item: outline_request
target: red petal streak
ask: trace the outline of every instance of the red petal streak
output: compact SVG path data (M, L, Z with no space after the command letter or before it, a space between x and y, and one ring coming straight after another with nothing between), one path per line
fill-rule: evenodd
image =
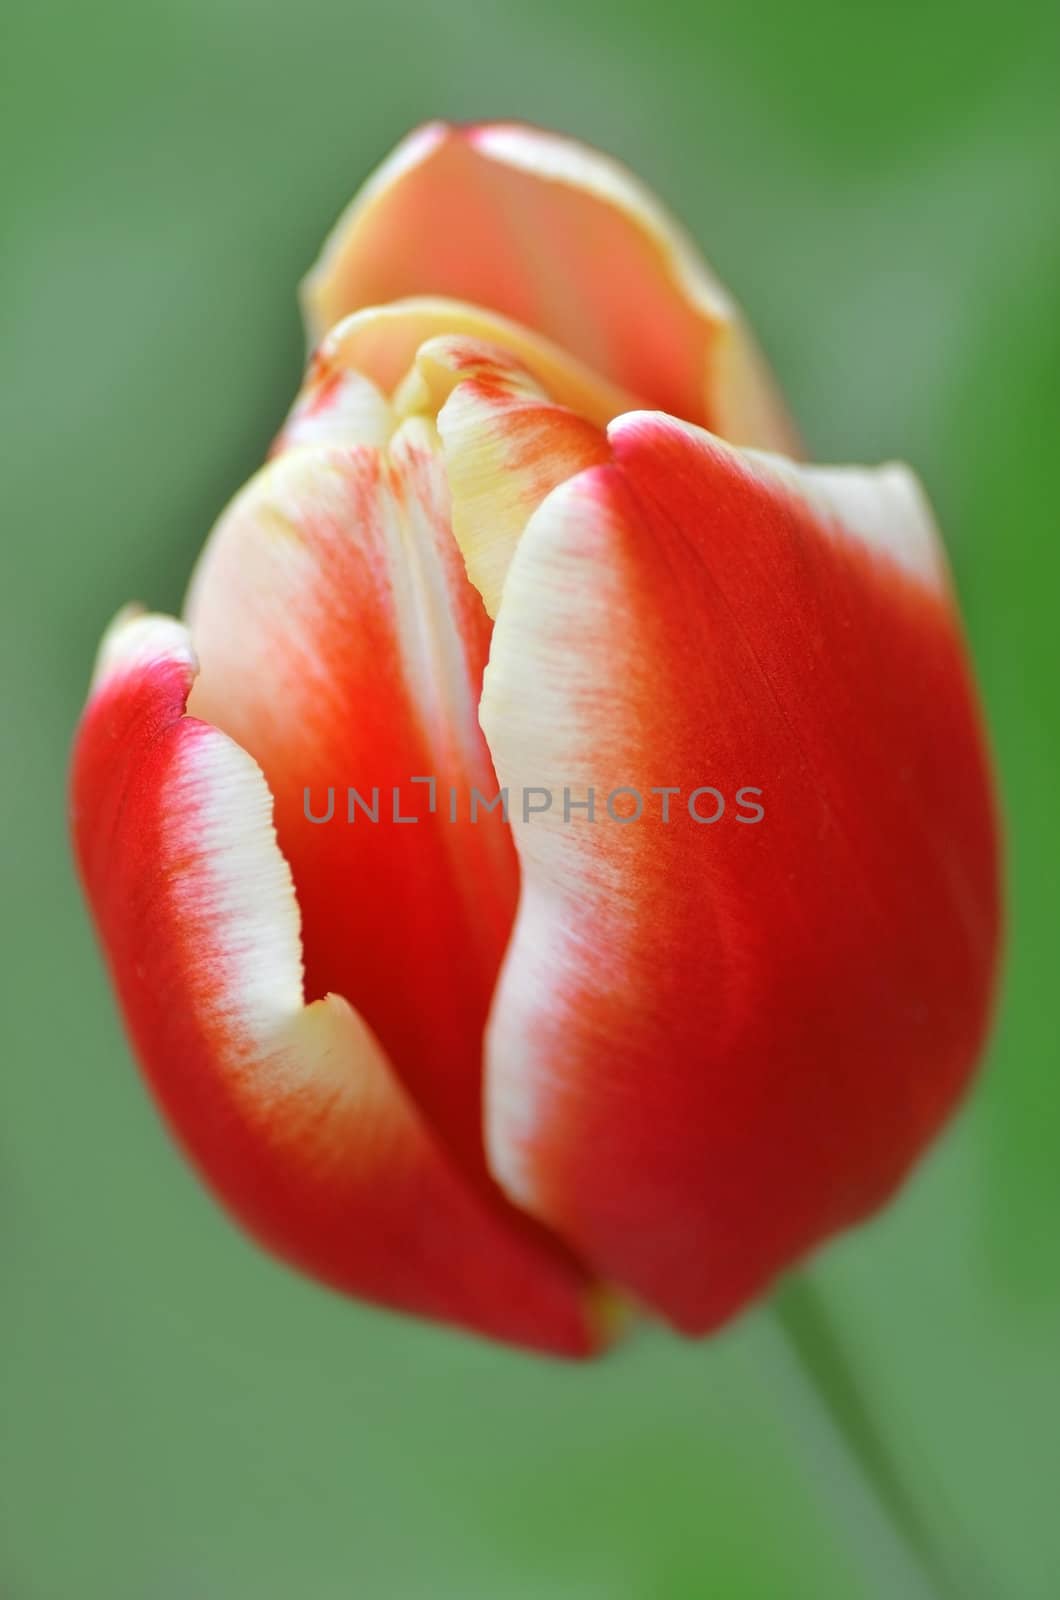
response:
M396 1079L374 1037L346 1001L333 994L304 1008L299 957L299 918L289 870L275 844L268 788L251 758L218 730L182 713L194 668L186 632L168 618L142 617L114 627L79 733L73 770L73 821L79 864L134 1045L161 1107L182 1145L226 1206L271 1250L333 1287L405 1310L457 1322L502 1339L569 1356L589 1353L598 1334L585 1282L563 1257L512 1227L456 1173Z
M592 469L555 492L530 521L512 563L495 631L481 714L502 782L599 795L630 784L646 795L645 817L627 825L543 816L515 829L523 870L523 894L487 1037L488 1146L493 1167L512 1195L565 1236L597 1270L634 1290L689 1332L712 1329L816 1243L882 1204L947 1116L968 1080L987 1025L998 934L997 849L990 780L966 659L926 506L903 470L803 472L784 463L741 457L698 430L642 413L613 424L614 465ZM685 797L701 784L721 790L728 809L715 825L691 821ZM737 789L758 787L765 820L740 823ZM668 826L650 786L681 786Z

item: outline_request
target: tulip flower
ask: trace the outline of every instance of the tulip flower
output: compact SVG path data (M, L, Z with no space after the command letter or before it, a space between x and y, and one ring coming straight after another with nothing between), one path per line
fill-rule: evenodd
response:
M807 467L781 398L737 309L660 207L622 169L571 142L520 126L428 127L410 137L358 195L305 282L303 303L316 354L268 462L221 515L194 574L183 621L127 609L107 632L74 750L73 825L80 871L135 1053L173 1135L224 1206L269 1250L336 1290L546 1352L587 1356L608 1341L620 1306L643 1305L690 1335L712 1332L827 1239L878 1210L940 1130L968 1085L988 1024L998 941L998 851L990 766L946 561L925 496L909 470Z

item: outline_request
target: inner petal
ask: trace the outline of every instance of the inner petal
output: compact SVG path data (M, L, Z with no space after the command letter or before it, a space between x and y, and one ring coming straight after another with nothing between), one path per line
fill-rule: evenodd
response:
M500 350L558 403L570 407L600 426L641 403L636 392L618 385L541 334L502 315L462 301L435 296L416 296L358 310L340 320L322 339L314 353L291 418L318 414L334 404L348 382L359 395L367 382L386 395L399 391L410 370L417 366L424 346L438 339L479 342Z

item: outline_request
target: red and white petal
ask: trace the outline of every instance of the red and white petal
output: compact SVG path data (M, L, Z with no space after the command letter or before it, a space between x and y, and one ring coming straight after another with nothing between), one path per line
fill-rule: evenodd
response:
M518 894L518 870L511 835L499 808L469 817L472 790L492 801L498 786L476 712L491 626L450 533L448 496L437 436L428 418L403 422L386 456L371 448L306 447L278 457L237 497L214 530L194 578L186 610L202 668L191 709L227 732L260 763L275 797L278 838L293 874L302 913L308 995L341 992L363 1016L428 1119L468 1171L486 1180L481 1124L482 1035ZM374 810L375 822L355 799L349 811L349 788Z
M171 618L122 615L107 638L76 745L73 778L73 823L79 865L136 1052L167 1120L188 1155L231 1212L270 1250L335 1288L412 1312L456 1322L502 1339L569 1356L589 1353L600 1334L593 1292L566 1256L481 1195L456 1172L398 1081L374 1035L345 999L333 993L304 1005L298 911L290 870L276 844L268 785L251 757L220 731L184 713L195 668L189 635Z
M546 336L643 402L703 424L738 443L793 450L796 436L765 364L737 309L675 223L651 195L620 165L571 140L519 125L484 125L461 128L434 123L410 135L369 181L340 220L303 287L303 303L312 342L351 311L408 296L443 295L491 309Z
M929 511L906 471L807 471L763 457L748 460L698 429L639 413L611 426L614 465L593 468L555 491L530 520L512 562L495 630L481 713L501 782L509 786L524 887L487 1035L487 1147L496 1176L518 1202L560 1232L597 1270L633 1290L690 1333L712 1329L826 1236L865 1216L887 1198L950 1111L968 1080L989 1018L998 936L997 842L991 786L972 684ZM641 820L616 823L605 814L608 794L628 785L644 797ZM547 812L521 821L518 795L532 787L554 796ZM561 809L565 787L575 805L595 789L597 821ZM620 795L613 809L629 816L636 801Z

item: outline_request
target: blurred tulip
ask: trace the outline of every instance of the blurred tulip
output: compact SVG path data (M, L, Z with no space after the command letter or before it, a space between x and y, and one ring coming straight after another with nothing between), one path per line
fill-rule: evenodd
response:
M525 127L429 128L409 137L353 202L306 282L303 300L316 354L269 463L234 500L211 535L190 588L185 623L128 610L107 633L75 749L72 816L80 869L135 1050L174 1134L220 1199L268 1248L337 1289L546 1351L583 1356L600 1347L627 1297L693 1334L712 1331L822 1241L881 1206L956 1106L988 1023L998 940L997 843L989 764L944 558L923 493L907 469L805 468L782 403L736 309L659 206L610 161Z

